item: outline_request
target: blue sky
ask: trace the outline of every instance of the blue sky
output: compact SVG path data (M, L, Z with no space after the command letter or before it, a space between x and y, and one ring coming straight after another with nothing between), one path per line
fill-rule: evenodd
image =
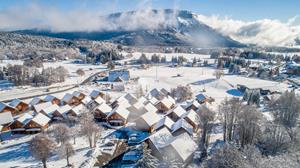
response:
M27 5L33 3L55 8L63 10L86 9L97 11L106 14L115 12L133 10L152 7L157 9L168 8L185 9L193 11L200 14L209 15L214 15L227 16L231 18L246 21L251 21L261 19L278 19L282 21L286 21L290 18L300 14L300 0L151 0L153 1L147 0L0 0L0 12L7 9ZM295 23L300 23L300 18L298 18Z

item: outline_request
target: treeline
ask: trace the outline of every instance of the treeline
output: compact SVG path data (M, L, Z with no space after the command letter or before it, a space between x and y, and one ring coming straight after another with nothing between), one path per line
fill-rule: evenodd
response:
M166 63L168 62L166 58L166 56L162 56L155 54L152 55L150 59L143 53L136 61L137 64L145 64L162 63ZM171 63L176 63L180 65L182 65L184 61L185 62L188 60L182 56L173 56L171 59Z
M41 70L35 67L30 67L23 65L12 65L10 64L5 67L3 67L0 71L0 80L8 80L13 83L17 86L29 85L38 86L47 86L53 84L53 83L64 82L68 74L68 72L65 68L61 66L54 68L52 67L44 68Z
M125 57L121 54L120 54L115 50L103 50L99 52L89 52L87 55L87 63L96 64L100 64L98 63L104 64L108 63L110 61L114 61L123 59Z

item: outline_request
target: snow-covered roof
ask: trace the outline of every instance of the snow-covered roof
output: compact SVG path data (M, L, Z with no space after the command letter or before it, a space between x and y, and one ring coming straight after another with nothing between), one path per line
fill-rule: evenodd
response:
M176 137L175 138L170 144L171 147L177 152L181 159L181 160L185 162L197 149L197 145L193 140L187 133L184 133Z
M160 150L160 149L165 147L169 145L173 140L174 138L173 136L167 128L164 128L154 133L150 136L149 135L149 139L155 147L156 149Z
M81 100L81 102L85 105L86 105L93 101L91 97L89 96L85 96L84 99Z
M90 94L89 96L93 98L93 99L97 98L100 94L101 92L98 90L93 90Z
M151 102L154 106L155 105L160 101L154 97L150 97L152 98L148 99L150 103Z
M188 111L184 117L184 118L188 118L189 119L196 124L197 122L198 124L199 116L193 109L192 109Z
M171 112L168 113L175 113L178 117L182 117L186 112L185 108L184 110L180 105L177 105L176 107L169 111Z
M194 101L187 102L186 107L187 108L191 106L193 106L197 107L197 108L201 106L198 101L192 100Z
M163 94L163 93L156 88L153 89L149 92L148 97L154 97L158 99L165 94Z
M56 97L52 95L49 95L45 96L44 100L45 102L49 102L53 101Z
M145 104L149 101L143 96L139 98L137 103L140 103Z
M174 121L172 120L167 116L163 117L165 118L159 119L161 120L157 123L156 124L154 128L156 130L164 126L166 126L170 131L172 128L173 123L174 125Z
M181 118L173 124L172 129L172 133L173 133L180 129L181 128L185 129L189 134L192 134L193 133L193 129L192 125L191 125L185 120Z
M62 99L62 101L67 102L68 102L75 96L69 93L66 93Z
M64 115L65 115L72 109L71 106L67 105L65 105L60 107L56 110L56 111L61 114Z
M204 100L208 97L201 93L197 95L196 98L198 101L206 101Z
M154 113L158 111L158 110L153 104L149 102L150 103L148 103L143 107L149 112L153 112Z
M137 102L137 98L131 94L129 93L126 94L120 97L120 99L118 99L119 102L123 100L124 98L126 100L132 105Z
M147 123L148 126L152 126L160 121L161 117L156 113L150 112L148 112L144 114L140 117Z
M169 94L169 91L164 88L163 88L159 91L162 93L166 96Z
M0 113L0 125L8 124L14 121L13 117L12 116L11 112L2 112L4 113Z
M164 97L160 102L166 106L167 108L171 108L174 103L168 98L166 97Z
M82 94L86 95L83 93L78 91L74 91L72 94L73 96L78 97Z
M41 102L43 100L38 97L34 97L29 103L31 106L32 104L32 106L37 104Z
M112 108L105 103L100 104L99 106L97 106L95 110L97 110L97 109L103 113L108 115L112 110Z
M72 108L72 111L77 115L79 115L86 111L88 109L82 104L80 104Z
M46 115L50 117L52 117L53 112L54 112L60 108L57 104L51 104L53 105L46 107L48 108L42 109L43 113L44 111Z
M100 97L98 97L95 99L94 100L97 104L101 104L106 102L103 98L99 96Z
M15 108L16 107L21 103L25 103L19 99L13 99L8 105Z
M52 105L52 103L50 102L47 102L43 103L37 104L33 106L36 112L38 113L42 110L47 108L48 107Z
M30 122L33 118L33 116L28 113L25 113L25 114L18 118L17 121L21 123L23 124L21 125L25 125Z
M108 115L108 117L112 116L113 114L117 114L123 118L123 119L127 120L128 117L130 113L126 108L118 107L114 108Z
M51 119L45 115L41 113L37 114L32 120L33 121L41 126L46 126L44 125L48 124Z

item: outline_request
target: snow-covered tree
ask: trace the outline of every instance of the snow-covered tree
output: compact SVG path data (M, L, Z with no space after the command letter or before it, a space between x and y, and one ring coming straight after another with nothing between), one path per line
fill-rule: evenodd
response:
M72 145L68 142L67 142L63 144L62 144L59 149L59 154L61 158L66 158L67 164L67 166L70 166L71 165L69 160L70 156L74 155L75 154L75 150L74 150Z
M47 167L46 163L51 154L55 148L55 143L50 139L46 136L42 134L40 134L36 136L30 141L29 148L30 146L30 151L32 155L35 159L39 160L43 163L43 167L46 168L48 168Z

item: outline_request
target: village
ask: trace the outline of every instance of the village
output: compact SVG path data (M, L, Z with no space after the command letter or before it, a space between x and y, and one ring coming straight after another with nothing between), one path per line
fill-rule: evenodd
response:
M31 167L35 166L40 167L42 163L35 161L23 163L31 157L32 149L28 147L31 139L37 135L42 135L54 139L64 133L68 142L74 138L74 143L69 143L66 147L59 139L55 149L62 148L72 152L64 152L63 156L53 153L47 157L48 167L58 167L58 165L65 165L63 158L67 158L67 166L80 167L136 167L145 162L151 163L155 167L171 164L178 167L190 167L198 163L201 159L217 148L223 142L222 113L218 112L224 102L228 99L235 99L249 105L255 105L262 115L262 119L270 122L275 119L268 107L270 103L280 98L283 93L290 91L298 92L296 78L289 78L290 74L297 75L298 71L290 71L291 64L287 63L286 80L275 80L274 75L284 75L282 68L269 77L262 78L254 76L262 66L268 64L265 60L256 61L247 65L239 64L239 60L224 56L216 58L211 55L160 53L166 57L164 62L153 63L156 57L154 53L133 53L114 67L102 70L92 77L89 82L73 88L67 91L40 96L23 99L16 98L0 104L0 116L2 149L0 149L0 156L6 160L0 160L0 166L5 167L6 164L17 164ZM15 144L17 158L7 155ZM226 66L229 59L234 65ZM177 59L181 56L185 59L181 62ZM234 66L234 71L226 68ZM63 132L54 131L66 129Z

